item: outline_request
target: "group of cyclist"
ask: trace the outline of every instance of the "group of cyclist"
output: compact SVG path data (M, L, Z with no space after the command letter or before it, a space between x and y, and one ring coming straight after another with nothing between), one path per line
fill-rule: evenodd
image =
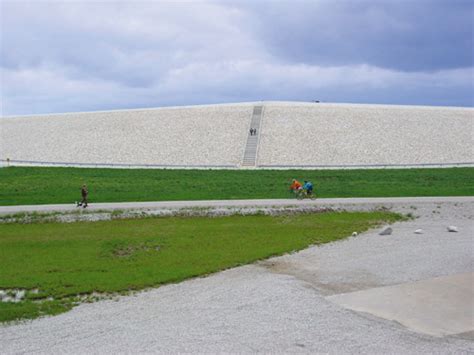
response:
M313 198L315 197L313 193L313 185L311 181L309 181L305 180L303 185L298 180L294 179L293 178L291 186L290 187L290 191L298 198L305 198L303 197Z

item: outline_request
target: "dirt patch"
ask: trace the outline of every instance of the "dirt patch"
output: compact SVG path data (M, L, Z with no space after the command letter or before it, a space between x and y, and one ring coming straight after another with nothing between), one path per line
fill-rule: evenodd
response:
M368 289L379 286L380 283L373 274L359 272L354 272L352 277L350 277L351 271L344 272L344 274L338 275L333 274L328 279L328 270L324 271L324 275L319 269L314 267L308 268L298 263L293 263L281 260L266 260L257 264L271 272L279 274L289 275L307 283L308 287L317 289L319 293L325 296L336 294L345 293ZM339 282L335 282L334 279L341 279ZM350 282L342 281L342 279L347 280L351 280Z
M143 251L147 252L152 251L156 251L154 252L160 251L161 247L161 246L157 245L153 246L153 245L140 244L138 245L127 245L123 246L123 245L116 247L112 252L113 256L118 257L129 257L138 252Z

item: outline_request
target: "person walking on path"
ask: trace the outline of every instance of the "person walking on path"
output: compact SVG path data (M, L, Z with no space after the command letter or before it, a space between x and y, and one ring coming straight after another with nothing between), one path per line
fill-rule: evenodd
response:
M83 206L81 207L86 208L88 205L88 193L87 186L84 184L81 188L81 193L82 199L77 205L78 207Z

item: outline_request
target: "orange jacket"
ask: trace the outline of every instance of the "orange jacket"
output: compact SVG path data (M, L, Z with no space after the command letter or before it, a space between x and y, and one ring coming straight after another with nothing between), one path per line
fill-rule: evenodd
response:
M296 190L302 187L301 183L296 180L295 180L290 187L290 190Z

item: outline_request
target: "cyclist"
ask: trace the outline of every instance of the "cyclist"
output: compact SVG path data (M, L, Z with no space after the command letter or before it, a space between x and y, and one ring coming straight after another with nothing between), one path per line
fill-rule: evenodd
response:
M302 186L300 182L298 180L294 179L293 179L290 187L290 191L291 191L295 194L297 194L301 192L302 190Z
M313 193L313 185L310 181L306 181L305 179L304 183L303 188L306 194L306 196L311 197Z

